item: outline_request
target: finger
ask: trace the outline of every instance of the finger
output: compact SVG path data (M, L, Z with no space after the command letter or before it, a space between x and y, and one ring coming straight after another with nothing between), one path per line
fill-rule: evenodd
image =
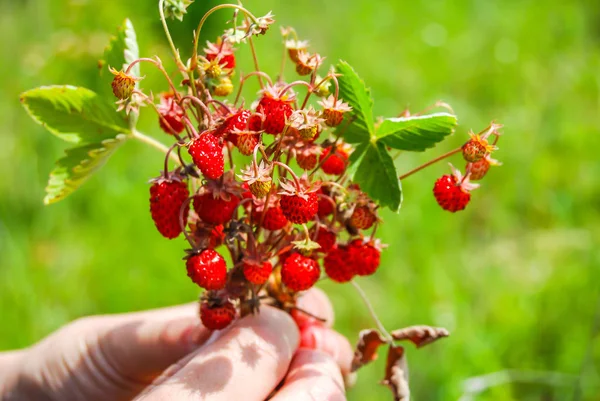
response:
M149 389L137 399L147 401L174 399L181 401L201 399L205 401L236 400L264 400L285 375L293 355L299 345L299 334L296 324L286 312L270 307L262 307L257 315L251 315L239 320L213 342L202 347L192 356L174 366Z
M338 365L343 375L345 376L351 373L351 364L353 357L353 349L346 337L331 329L315 325L306 328L301 331L301 340L300 347L323 351L333 358Z
M209 332L199 324L197 313L197 303L181 306L129 314L83 318L61 329L33 347L29 352L32 358L28 360L25 374L32 383L40 382L62 399L129 399L137 394L169 366L193 350L208 337Z
M291 365L290 369L283 386L272 399L272 401L294 401L317 400L340 401L346 400L343 381L338 365L331 356L321 351L302 348L296 353Z
M330 301L326 294L321 290L317 288L313 288L304 294L298 299L297 305L299 309L295 309L292 311L292 315L301 329L309 325L316 324L328 327L332 327L334 320L334 312ZM316 319L310 315L315 316L323 320ZM308 312L309 314L302 312L304 311Z

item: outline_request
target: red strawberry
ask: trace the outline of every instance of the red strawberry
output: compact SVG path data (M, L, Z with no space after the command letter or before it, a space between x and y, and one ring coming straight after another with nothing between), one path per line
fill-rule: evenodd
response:
M165 237L171 239L178 237L182 231L179 218L181 208L189 196L189 192L186 183L178 180L159 179L150 186L150 211L155 224L159 232ZM186 224L189 211L189 204L187 204L183 213L183 223Z
M356 206L350 218L350 224L358 229L369 229L374 224L377 219L375 215L368 206Z
M328 253L328 254L324 259L324 265L326 274L334 281L342 283L350 281L356 273L356 268L353 258L352 260L346 247L336 247Z
M279 230L283 228L288 224L288 220L287 220L279 206L273 206L268 208L266 212L262 223L262 227L268 230L274 231ZM253 218L256 223L260 222L262 211L257 211L253 213Z
M342 150L338 148L331 156L327 157L327 156L331 151L331 147L323 149L320 160L322 161L325 160L321 165L321 169L327 174L335 175L339 175L343 174L345 170L348 157L347 153Z
M351 242L348 246L348 260L352 261L356 274L363 276L371 275L378 269L380 262L380 250L375 247L371 242L365 243L360 238Z
M272 264L267 261L263 262L253 261L244 261L243 266L243 271L244 275L248 281L254 284L261 285L265 283L268 279L273 269Z
M186 261L187 273L194 283L207 290L219 290L225 287L227 276L227 270L225 261L219 253L211 249L205 249L199 253L189 256Z
M193 140L189 146L188 151L193 159L194 163L201 171L206 178L211 179L216 179L221 177L224 172L224 159L222 146L219 141L212 133L205 131L197 138Z
M250 111L244 109L240 109L239 111L232 115L226 118L216 129L214 135L217 137L225 137L233 143L236 144L235 139L236 141L237 137L233 135L230 137L231 132L235 129L241 130L245 130L247 128L248 120L251 115Z
M303 153L299 153L296 158L298 164L302 169L307 170L311 170L315 168L317 164L317 155L308 153L308 154Z
M333 213L334 209L334 205L326 198L322 197L318 197L318 215L321 219ZM317 194L322 194L328 196L329 194L327 190L322 188L317 191Z
M280 204L281 209L285 217L290 221L294 223L301 224L308 222L314 217L318 210L318 198L316 192L310 192L305 194L285 195L281 195Z
M203 325L210 330L221 330L228 326L232 322L235 317L236 312L234 306L230 301L226 301L220 305L212 305L208 302L205 301L201 303L200 312L200 317Z
M182 120L185 114L183 108L175 102L173 93L161 94L160 103L157 107L159 115L159 124L162 130L167 134L180 133L184 130L185 126Z
M207 61L212 61L219 57L221 62L219 64L223 65L227 68L231 69L235 68L236 64L236 58L235 60L234 50L229 42L223 41L219 37L217 41L218 42L214 43L207 42L208 47L204 50L206 57Z
M321 226L318 230L316 241L321 247L316 251L327 253L335 246L337 237L335 232L325 227Z
M204 222L215 225L224 224L230 221L236 208L240 201L240 199L234 195L229 194L229 197L224 198L220 196L215 197L212 193L208 192L201 195L194 196L193 201L194 209L198 215Z
M257 107L257 112L258 112L264 115L263 130L270 134L278 134L284 131L287 118L289 118L293 111L291 104L293 100L293 97L279 96L278 88L269 87L265 90L261 99Z
M292 291L302 291L311 288L318 280L320 276L320 268L317 262L313 259L302 255L298 253L294 253L285 259L281 271L281 278L284 285Z
M457 179L454 175L444 175L436 181L433 190L437 203L445 210L452 212L463 210L470 201L470 193L462 189Z
M210 231L209 238L209 245L208 245L210 249L213 249L219 246L225 242L225 237L224 228L221 224L216 226Z

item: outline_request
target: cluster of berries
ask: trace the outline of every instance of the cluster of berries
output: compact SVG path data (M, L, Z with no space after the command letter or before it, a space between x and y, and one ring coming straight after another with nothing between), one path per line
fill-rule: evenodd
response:
M157 229L164 237L172 239L184 234L191 247L185 259L187 274L194 283L206 290L201 297L200 317L207 328L217 330L226 327L238 313L252 313L265 301L285 309L294 309L297 295L325 277L340 283L348 282L354 277L371 275L377 271L383 246L375 236L379 222L378 205L345 174L353 148L332 132L353 109L340 98L336 72L331 70L322 78L317 73L324 59L318 54L309 52L307 42L299 40L292 28L282 30L288 58L294 63L296 73L309 79L286 82L281 72L276 81L259 69L241 77L235 101L216 99L231 95L234 89L232 81L236 65L234 46L266 32L273 20L270 14L257 19L247 11L242 25L229 30L186 63L177 63L187 77L178 89L168 77L171 91L161 95L159 104L137 88L139 79L129 73L134 63L148 60L164 71L159 59L141 59L131 63L126 71L114 71L113 91L121 107L130 111L143 104L151 104L158 114L160 128L175 141L166 156L162 175L152 181L150 189L150 210ZM458 172L441 178L435 183L434 196L445 210L463 210L470 198L469 192L474 186L469 180L480 179L494 161L488 157L494 147L486 141L491 134L497 135L498 126L493 125L481 135L474 135L462 150L468 164L465 178ZM243 84L251 76L258 77L262 88L255 102L248 108L239 100ZM234 160L242 160L239 155L246 156L244 169L235 169ZM229 269L220 249L230 254L231 262ZM297 99L298 88L305 92L302 102ZM169 171L170 159L177 160L177 166ZM309 103L310 97L319 97L319 102Z

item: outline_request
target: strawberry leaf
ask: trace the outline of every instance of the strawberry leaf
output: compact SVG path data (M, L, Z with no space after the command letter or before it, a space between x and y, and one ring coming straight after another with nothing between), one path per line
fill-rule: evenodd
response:
M129 19L125 19L122 25L119 27L115 36L111 37L110 41L104 52L103 58L99 63L101 79L101 87L99 92L106 96L112 101L116 100L112 93L111 84L114 76L108 69L109 66L117 70L125 70L130 63L139 58L139 50L135 31L133 25ZM134 77L140 77L140 67L137 63L130 72Z
M427 326L425 325L421 325L417 326L412 326L390 332L392 336L396 341L408 340L415 344L417 348L424 346L444 337L448 337L449 333L446 329Z
M430 115L389 118L384 120L378 127L375 134L379 141L392 148L409 151L423 151L434 146L439 142L452 133L457 124L457 117L448 113L436 113Z
M386 206L395 212L399 211L402 199L402 194L400 182L397 175L393 161L384 144L377 142L366 142L358 145L352 154L350 160L350 165L347 171L351 180L359 185L361 189L382 206Z
M335 133L342 134L345 141L351 143L357 143L369 141L375 134L373 114L373 101L370 91L359 77L351 66L346 61L340 61L336 67L336 73L341 74L338 78L339 86L339 98L350 105L353 111L346 113L344 120Z
M34 120L45 127L52 133L63 140L79 144L96 143L106 139L113 138L119 134L129 134L128 122L115 112L114 104L90 90L85 88L69 86L47 86L33 89L22 94L20 99L26 109Z
M408 381L408 369L404 349L402 346L389 345L385 372L385 376L381 383L388 386L392 391L395 401L410 401L410 391Z
M129 136L124 134L119 133L115 137L104 139L100 141L79 146L66 150L66 156L57 161L57 167L51 172L49 182L46 188L47 195L44 199L44 204L50 204L60 201L80 187L89 177L93 173L99 169L107 160L112 154Z

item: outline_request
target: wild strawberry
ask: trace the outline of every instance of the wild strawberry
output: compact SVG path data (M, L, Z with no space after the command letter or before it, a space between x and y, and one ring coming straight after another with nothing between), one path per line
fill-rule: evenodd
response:
M161 178L155 180L150 189L150 211L155 224L159 232L165 237L171 239L178 237L182 233L182 228L180 224L180 214L181 208L189 196L189 192L186 183L178 179L168 179ZM186 224L189 211L189 204L187 204L182 214L184 226Z
M310 193L291 195L282 195L280 202L281 209L285 217L290 221L297 224L302 224L311 220L318 211L318 196L313 192L308 192Z
M221 97L225 97L231 94L234 88L231 79L228 77L221 77L217 79L210 79L206 84L208 87L211 94L215 96Z
M185 126L182 120L185 114L183 109L174 99L174 95L170 93L161 94L160 103L157 107L159 115L159 124L162 130L167 134L180 133L184 130Z
M474 163L480 160L487 154L491 153L496 147L492 145L488 144L487 140L479 135L474 134L470 132L471 139L462 146L462 150L463 158L468 162Z
M321 246L317 251L325 253L329 252L335 245L337 237L335 232L325 227L321 226L318 230L317 236L315 240Z
M268 261L262 262L253 260L243 261L243 271L244 275L248 281L252 283L257 285L261 285L265 283L268 279L273 269L272 264Z
M303 291L312 287L318 280L320 276L320 269L318 264L314 259L302 255L298 253L294 253L285 259L281 271L281 280L286 287L293 291Z
M325 124L330 127L335 127L339 125L343 120L344 113L351 111L353 109L346 103L345 103L339 99L336 100L334 96L330 95L327 99L318 102L323 108L322 113L322 117L325 121Z
M262 227L268 230L273 231L279 230L285 227L289 222L283 213L279 206L271 206L266 210L262 224ZM261 217L262 211L255 211L253 214L254 221L258 224Z
M239 203L239 198L233 195L226 197L219 196L215 197L213 193L208 192L201 195L194 196L193 201L194 209L198 215L204 222L215 225L227 223L231 219L236 208Z
M341 283L350 281L356 273L355 263L350 257L348 250L344 247L340 246L332 249L324 259L324 266L326 274L334 281Z
M315 168L317 164L317 155L313 153L307 153L309 154L302 153L298 153L296 159L297 162L300 167L305 170L311 170Z
M200 310L200 316L203 326L210 330L221 330L227 327L232 322L235 317L236 313L234 306L230 301L223 302L212 305L209 302L205 301L201 303Z
M210 131L205 131L197 138L192 141L188 148L188 152L193 159L194 163L201 171L204 176L209 179L216 179L221 177L224 172L224 159L222 147L218 139Z
M208 61L219 59L219 63L229 69L235 68L236 64L234 50L229 42L223 40L219 37L216 43L212 43L207 41L207 48L204 49L204 52Z
M372 242L365 243L360 238L351 242L348 246L348 260L351 260L354 266L355 273L362 276L366 276L375 273L379 266L380 262L380 249Z
M243 130L247 129L248 121L252 113L249 110L241 109L240 110L226 118L216 129L214 135L219 138L223 137L226 138L235 144L234 139L230 139L229 136L233 131L234 129Z
M265 197L271 190L272 184L272 180L271 176L272 170L271 166L267 166L263 160L258 166L254 160L252 164L242 171L242 176L240 176L243 182L248 184L250 190L255 197L260 198Z
M460 172L451 165L453 171L453 175L445 175L438 179L435 183L433 190L434 195L438 204L445 210L452 212L463 210L470 201L470 191L478 187L478 184L471 184L467 176L463 179Z
M319 54L314 54L312 55L305 51L297 52L296 71L300 76L304 76L312 74L322 63L323 59Z
M318 215L321 219L327 216L332 214L334 211L334 204L328 199L324 197L318 196ZM324 188L320 188L317 192L317 195L320 194L327 196L329 196L329 192Z
M264 117L263 128L265 132L274 135L283 132L287 119L289 118L293 111L291 104L294 99L293 95L284 94L280 96L279 91L280 87L269 87L263 91L262 97L257 107L257 112L262 114Z
M235 143L236 147L239 149L240 153L247 156L252 154L255 148L260 141L260 134L256 133L240 132L234 132L235 135L231 135L237 137Z
M141 80L141 78L137 78L130 75L122 71L118 71L113 68L109 66L109 70L114 76L113 80L111 84L113 93L117 98L122 100L130 98L133 93L137 81Z
M186 267L188 276L199 286L207 290L219 290L225 287L227 276L227 270L225 261L219 253L211 249L205 249L199 253L191 254L186 261Z
M373 211L366 205L359 205L355 207L355 208L350 218L350 224L354 227L358 229L369 229L376 222L377 218Z
M288 51L290 58L294 63L298 63L298 55L302 52L306 52L308 45L308 41L302 40L289 40L284 43Z
M501 164L496 160L491 158L488 153L488 155L476 162L470 164L470 173L469 177L471 181L477 181L482 179L487 173L491 165L492 166L496 166ZM468 163L466 169L469 169L469 165Z
M288 135L291 133L290 129L292 129L294 134L297 132L297 134L302 140L311 142L315 140L321 129L320 124L323 120L318 115L312 106L307 109L297 110L292 113L289 119Z
M323 149L320 160L322 161L321 169L327 174L335 175L339 175L343 174L346 168L346 163L348 158L348 154L343 150L339 148L332 154L328 156L331 151L331 147Z

